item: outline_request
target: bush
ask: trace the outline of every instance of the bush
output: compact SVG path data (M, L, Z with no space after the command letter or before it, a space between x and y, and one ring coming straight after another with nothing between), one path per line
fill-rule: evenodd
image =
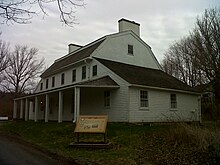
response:
M216 131L205 128L198 126L193 125L189 125L185 123L177 123L179 124L172 125L168 131L161 132L157 132L151 135L146 135L142 137L142 144L139 151L140 155L141 162L150 161L156 164L168 164L172 165L181 164L219 164L220 146L220 134Z

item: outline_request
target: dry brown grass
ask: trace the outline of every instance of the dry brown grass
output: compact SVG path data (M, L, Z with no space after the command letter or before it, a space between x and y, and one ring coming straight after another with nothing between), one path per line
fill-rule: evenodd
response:
M217 129L207 129L209 128L194 125L190 125L185 123L178 123L171 126L169 130L165 130L164 132L156 132L150 135L145 135L141 138L142 140L142 144L139 149L139 155L140 159L139 161L143 163L150 160L154 164L168 164L172 165L185 164L216 164L220 163L218 159L220 155L220 135Z

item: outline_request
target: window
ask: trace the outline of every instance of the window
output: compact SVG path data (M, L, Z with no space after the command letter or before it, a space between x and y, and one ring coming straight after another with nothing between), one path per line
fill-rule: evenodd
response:
M76 72L75 68L72 72L72 82L75 82L76 80Z
M43 83L41 83L40 86L40 90L44 89L43 88Z
M46 89L48 89L48 84L49 80L47 78L46 80Z
M104 107L110 107L110 91L104 91Z
M65 75L66 74L62 73L61 78L61 85L63 85L65 80Z
M177 99L176 94L170 94L171 108L173 109L177 108Z
M83 66L82 69L82 79L85 79L86 77L86 66Z
M92 75L95 76L97 75L97 65L95 65L94 64L93 69Z
M140 108L148 108L148 91L141 90L140 93Z
M133 55L133 45L128 45L128 54Z
M52 87L56 86L55 85L55 77L52 77Z

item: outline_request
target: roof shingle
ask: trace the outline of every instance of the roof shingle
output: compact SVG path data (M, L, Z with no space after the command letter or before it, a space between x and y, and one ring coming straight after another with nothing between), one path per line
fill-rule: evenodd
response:
M62 59L56 61L40 76L43 78L47 77L53 74L57 73L57 71L61 68L65 66L67 66L78 61L90 56L93 51L105 40L103 39L98 42L84 49L83 49L80 51L68 56L65 59L65 57Z
M174 77L169 75L163 71L161 70L154 69L136 66L117 62L96 58L96 59L112 71L131 84L155 87L171 89L187 91L194 92L198 92L193 88L182 82Z

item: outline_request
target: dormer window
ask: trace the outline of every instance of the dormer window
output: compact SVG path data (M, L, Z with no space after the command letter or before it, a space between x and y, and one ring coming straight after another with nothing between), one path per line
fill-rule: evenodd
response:
M128 53L129 55L133 55L133 45L128 44Z

